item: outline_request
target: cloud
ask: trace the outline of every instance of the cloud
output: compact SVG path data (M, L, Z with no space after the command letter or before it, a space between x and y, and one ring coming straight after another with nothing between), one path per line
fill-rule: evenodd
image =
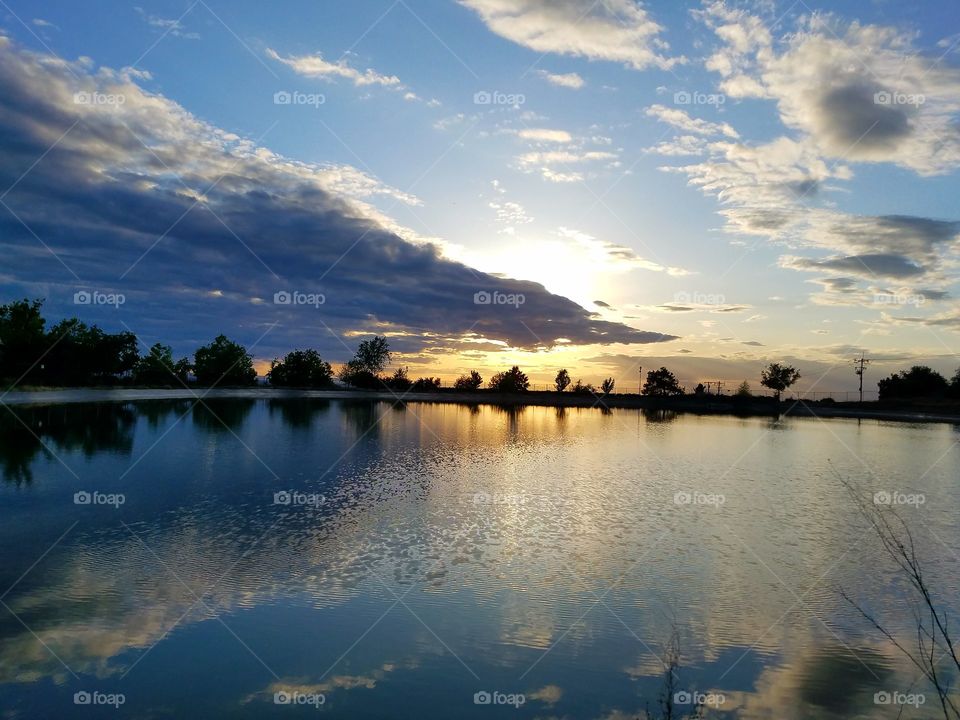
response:
M534 220L528 215L525 208L519 203L512 201L491 201L487 205L496 212L497 220L502 226L498 233L510 235L515 235L518 225L528 224Z
M693 118L684 110L677 108L669 108L658 103L646 109L646 114L681 130L685 132L700 135L723 135L735 139L739 136L732 126L726 123L715 123L700 119Z
M791 248L794 253L781 259L781 267L809 271L824 270L876 281L882 278L925 278L934 289L952 281L946 270L960 247L960 222L907 215L868 216L845 213L833 208L827 196L837 182L847 181L853 173L843 164L831 164L808 142L781 137L761 145L724 141L699 145L709 157L701 162L662 169L687 175L691 185L716 198L721 204L719 211L726 221L725 230L732 234L756 236ZM831 257L806 258L799 255L798 250L831 252Z
M891 27L841 22L829 14L811 14L799 22L797 29L777 42L758 17L730 9L725 3L716 2L696 14L712 28L724 45L706 62L707 68L722 75L721 90L734 97L758 97L774 100L784 124L803 133L824 156L852 161L893 163L924 175L948 173L960 165L960 69L940 62L941 58L927 56L914 46L914 35Z
M938 328L943 327L952 330L960 332L960 308L955 308L945 312L926 317L914 316L900 317L896 317L884 314L884 320L893 324L902 325L919 325L934 328Z
M656 306L651 309L672 313L701 312L724 313L738 313L752 308L748 305L721 305L705 303L685 303L671 302Z
M537 70L536 74L547 81L547 82L556 86L577 90L581 89L586 85L586 81L577 73L556 74L541 70Z
M398 351L417 351L427 343L453 343L466 338L487 338L510 346L536 348L566 337L574 344L664 342L674 337L597 319L591 312L535 283L481 273L444 257L435 244L407 242L383 224L357 196L387 195L397 202L416 203L416 198L386 186L354 169L297 162L199 120L173 101L143 90L132 75L21 50L0 36L0 92L7 100L0 108L0 185L12 188L3 200L13 212L0 215L5 247L5 284L12 295L47 296L50 317L77 314L72 298L76 290L94 288L125 293L127 300L121 311L99 316L94 308L81 315L115 329L122 319L147 339L172 343L178 352L188 351L222 331L249 343L278 323L257 351L268 357L306 342L336 356L348 354L336 336L378 331L393 334ZM326 303L317 308L273 304L273 294L283 290L325 294ZM525 296L520 306L475 304L474 293L485 290ZM104 104L76 101L94 92L124 99L122 103Z
M405 89L399 78L395 76L382 74L372 69L367 69L362 72L348 65L345 60L332 63L324 59L321 54L283 57L269 47L266 52L267 56L286 65L302 76L327 80L344 79L359 87L376 85L398 89Z
M914 264L907 258L901 255L881 254L876 253L860 255L835 257L817 260L792 256L784 256L780 262L781 266L799 270L816 271L823 270L840 272L865 273L871 276L896 279L900 279L918 276L924 274L924 269Z
M539 173L546 181L562 183L581 182L586 176L579 166L595 164L605 162L609 165L617 162L619 157L616 153L608 151L591 150L575 147L570 147L562 150L532 151L524 153L516 157L517 166L521 171L529 173Z
M663 28L651 19L644 8L632 0L561 0L460 0L461 4L475 11L491 31L513 42L539 53L553 53L621 63L630 68L640 70L653 66L665 69L682 62L683 58L668 58L661 54L668 46L659 36Z
M707 145L703 138L690 135L682 135L669 140L665 140L646 150L647 153L669 156L696 156L703 155L706 151Z
M141 7L135 7L136 12L142 17L147 24L162 31L166 35L179 38L195 40L200 39L200 35L195 32L186 31L183 25L179 19L168 19L146 13ZM44 26L50 25L43 20ZM39 26L40 22L34 21Z
M517 131L517 136L522 139L536 142L559 143L570 143L573 139L569 132L560 130L541 128L528 128Z
M613 243L600 240L590 235L574 229L564 227L560 227L557 232L560 237L572 241L589 251L596 267L602 267L608 270L623 270L641 269L666 273L671 276L679 277L692 274L683 268L667 266L641 257L631 248Z

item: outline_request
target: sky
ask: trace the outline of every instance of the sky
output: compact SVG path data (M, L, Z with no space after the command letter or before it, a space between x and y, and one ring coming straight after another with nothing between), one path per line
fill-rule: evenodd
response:
M74 316L188 354L221 332L249 347L261 370L292 348L315 347L334 364L348 360L359 339L385 333L410 373L451 379L476 367L484 376L518 363L542 386L562 367L589 382L613 375L622 391L636 387L640 369L669 366L689 389L701 380L757 381L765 362L790 361L802 371L801 389L838 393L856 388L852 359L862 351L873 360L864 387L893 371L923 362L951 376L958 366L960 213L960 17L953 2L842 1L638 2L631 0L362 0L355 2L172 0L145 4L0 1L0 301L43 296L48 318Z

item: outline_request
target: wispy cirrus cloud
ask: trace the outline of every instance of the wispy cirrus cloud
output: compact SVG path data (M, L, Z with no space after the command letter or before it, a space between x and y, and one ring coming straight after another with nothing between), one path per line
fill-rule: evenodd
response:
M165 34L174 37L193 40L200 40L200 35L193 31L188 31L180 19L165 18L148 13L140 7L135 6L135 10L143 19L148 25L161 31ZM49 26L48 22L47 24L43 26Z
M725 122L719 123L691 117L686 111L678 108L669 108L658 103L646 109L646 114L687 133L706 136L724 135L730 138L736 139L740 137L732 126Z
M269 58L282 63L304 77L317 78L328 80L345 79L359 87L378 85L398 89L406 88L397 76L382 74L370 68L361 71L349 65L344 58L334 63L324 59L321 53L306 55L284 57L271 48L267 48L266 53Z

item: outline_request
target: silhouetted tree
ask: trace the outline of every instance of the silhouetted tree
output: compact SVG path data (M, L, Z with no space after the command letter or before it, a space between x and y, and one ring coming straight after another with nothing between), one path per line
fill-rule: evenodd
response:
M660 369L648 372L645 382L642 389L642 394L650 396L659 397L681 395L683 391L674 374L665 367L661 367Z
M735 393L736 397L751 397L751 388L748 381L744 380L738 387Z
M578 378L573 386L572 391L575 394L583 395L590 394L596 394L596 389L591 383L584 383Z
M112 380L133 370L139 361L136 336L129 332L110 334L95 325L89 326L75 318L63 320L51 328L48 339L50 350L44 358L44 379L52 384L76 386Z
M472 370L469 375L464 375L455 380L454 387L457 390L474 391L479 389L482 385L483 381L482 377L476 370Z
M555 387L558 392L562 392L570 385L571 381L570 375L566 369L562 369L558 371L555 380Z
M878 382L879 396L880 401L897 398L946 397L950 386L944 377L939 373L926 366L914 366L909 370L896 373Z
M414 392L431 392L439 390L441 386L441 382L440 378L426 377L422 378L418 378L413 384L411 390Z
M23 380L28 382L40 376L39 360L48 346L44 320L41 314L42 300L29 301L25 299L0 306L0 378L14 381L29 373Z
M960 398L960 367L957 371L953 377L950 386L951 394L954 398Z
M256 381L256 372L253 366L252 358L243 346L229 340L226 336L221 333L211 344L198 348L194 355L194 372L199 383L206 385L253 385Z
M791 366L785 365L778 363L771 363L761 374L761 385L774 391L776 400L779 404L782 391L793 385L801 376L799 372Z
M147 355L140 358L133 371L134 383L142 385L164 385L177 384L177 379L171 346L156 343L150 349Z
M392 353L389 349L389 344L386 338L382 336L376 336L372 339L362 341L359 346L352 361L358 369L375 374L380 373L390 361Z
M188 381L190 373L194 371L194 365L190 362L188 358L185 357L178 360L174 363L174 372L179 379L184 383Z
M402 392L409 390L413 384L408 375L408 367L397 367L392 376L385 381L386 386L391 390Z
M279 387L295 387L318 388L331 386L332 369L329 363L323 360L316 350L308 349L306 350L295 350L287 354L282 361L276 359L272 361L271 368L267 374L267 379L271 385Z
M698 396L702 396L706 393L706 389L704 383L698 383L694 390L694 394Z
M615 378L609 377L602 381L601 386L601 390L605 395L609 395L614 390L615 384Z
M341 380L357 387L372 388L381 387L383 383L377 376L384 369L391 359L391 353L387 339L382 336L376 336L372 339L362 341L359 345L354 357L341 368L339 375Z
M491 379L489 384L491 389L501 392L524 392L528 390L530 384L527 375L520 370L518 366L513 366L510 370L495 374Z

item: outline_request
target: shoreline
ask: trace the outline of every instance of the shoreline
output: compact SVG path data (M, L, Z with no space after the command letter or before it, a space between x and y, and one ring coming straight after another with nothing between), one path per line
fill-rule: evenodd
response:
M743 400L727 396L724 400L686 396L679 398L654 398L632 394L612 394L608 396L578 395L545 391L536 391L519 394L505 394L488 391L466 392L449 390L436 392L396 394L390 392L343 389L320 390L268 388L191 388L173 389L129 388L82 388L11 391L0 396L0 404L10 406L163 400L236 399L300 399L357 400L503 406L527 406L611 409L638 409L706 415L728 415L744 417L805 417L863 419L917 423L937 423L960 424L960 408L929 409L877 407L877 403L834 403L829 405L802 401L783 401L778 413L771 398L754 398Z

